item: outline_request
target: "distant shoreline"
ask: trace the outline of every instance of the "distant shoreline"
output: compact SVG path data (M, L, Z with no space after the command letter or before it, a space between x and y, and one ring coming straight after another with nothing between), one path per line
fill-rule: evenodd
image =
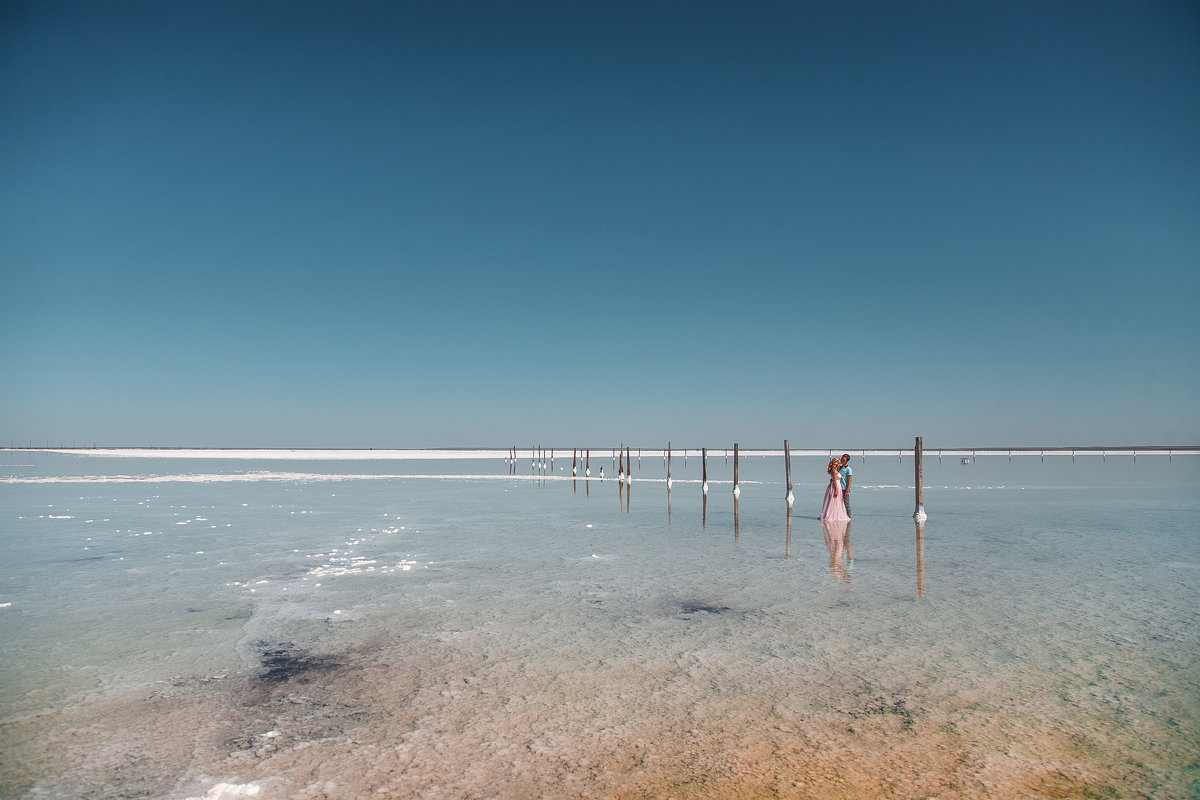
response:
M10 452L49 453L130 458L206 458L296 460L405 460L508 459L513 452L508 448L318 448L127 447L7 447L0 450ZM1143 446L1103 446L923 447L925 457L944 456L960 457L1030 455L1102 455L1127 455L1135 457L1140 454L1200 455L1200 446L1147 445ZM790 449L790 454L798 457L831 456L846 452L859 457L912 456L912 448L823 449ZM516 460L551 458L562 459L570 452L583 452L589 448L542 448L539 455L535 448L516 448ZM783 457L783 448L738 448L742 457ZM668 450L660 448L631 448L631 453L636 450L641 457L664 457ZM616 452L617 447L590 447L597 459ZM697 455L701 448L671 448L674 456ZM710 455L732 453L733 447L708 448Z

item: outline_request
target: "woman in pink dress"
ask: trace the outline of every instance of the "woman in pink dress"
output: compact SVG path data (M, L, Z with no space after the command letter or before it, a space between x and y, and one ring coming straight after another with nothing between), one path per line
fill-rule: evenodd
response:
M820 520L841 521L850 519L845 507L844 495L841 486L841 477L840 472L841 462L839 458L833 458L829 463L827 470L830 475L830 482L825 493Z

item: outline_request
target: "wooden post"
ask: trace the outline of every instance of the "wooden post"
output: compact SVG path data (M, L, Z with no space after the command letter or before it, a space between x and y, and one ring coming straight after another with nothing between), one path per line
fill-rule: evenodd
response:
M626 462L626 474L627 480L631 485L632 481L632 468L630 456L630 451L627 445L626 450L625 458Z
M590 448L586 450L585 463L585 477L590 477Z
M734 484L733 493L735 497L735 530L736 528L736 500L740 497L739 474L739 460L738 451L739 445L735 441L734 448Z
M669 441L666 456L667 489L670 490L672 486L671 469L671 445Z
M915 460L915 482L916 506L913 517L917 522L924 522L927 518L923 503L923 442L922 437L918 436L915 440L914 454Z
M784 439L784 450L785 466L787 489L786 500L788 508L791 509L794 502L794 496L791 470L789 440ZM789 513L789 525L790 523L790 511ZM790 524L789 526L789 535L790 533Z
M707 471L706 467L707 461L707 453L706 448L702 448L702 494L706 496L709 488L707 478Z

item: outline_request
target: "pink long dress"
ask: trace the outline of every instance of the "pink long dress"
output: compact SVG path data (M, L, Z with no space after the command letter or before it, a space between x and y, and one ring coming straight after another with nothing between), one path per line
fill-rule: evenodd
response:
M821 515L821 520L841 521L850 519L845 507L845 503L841 485L841 474L835 474L831 479L825 493Z

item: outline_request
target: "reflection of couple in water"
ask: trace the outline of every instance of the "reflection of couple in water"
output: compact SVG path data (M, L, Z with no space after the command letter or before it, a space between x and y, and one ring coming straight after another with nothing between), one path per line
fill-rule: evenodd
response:
M851 571L853 567L853 557L850 538L850 520L822 520L826 545L830 555L830 571L835 579L849 583L851 579Z
M835 579L850 582L850 569L853 559L850 543L849 488L852 480L852 471L849 466L849 455L844 453L841 458L831 458L827 468L830 480L824 496L821 519L824 530L826 544L830 554L830 570ZM843 550L845 554L845 564L843 560Z

